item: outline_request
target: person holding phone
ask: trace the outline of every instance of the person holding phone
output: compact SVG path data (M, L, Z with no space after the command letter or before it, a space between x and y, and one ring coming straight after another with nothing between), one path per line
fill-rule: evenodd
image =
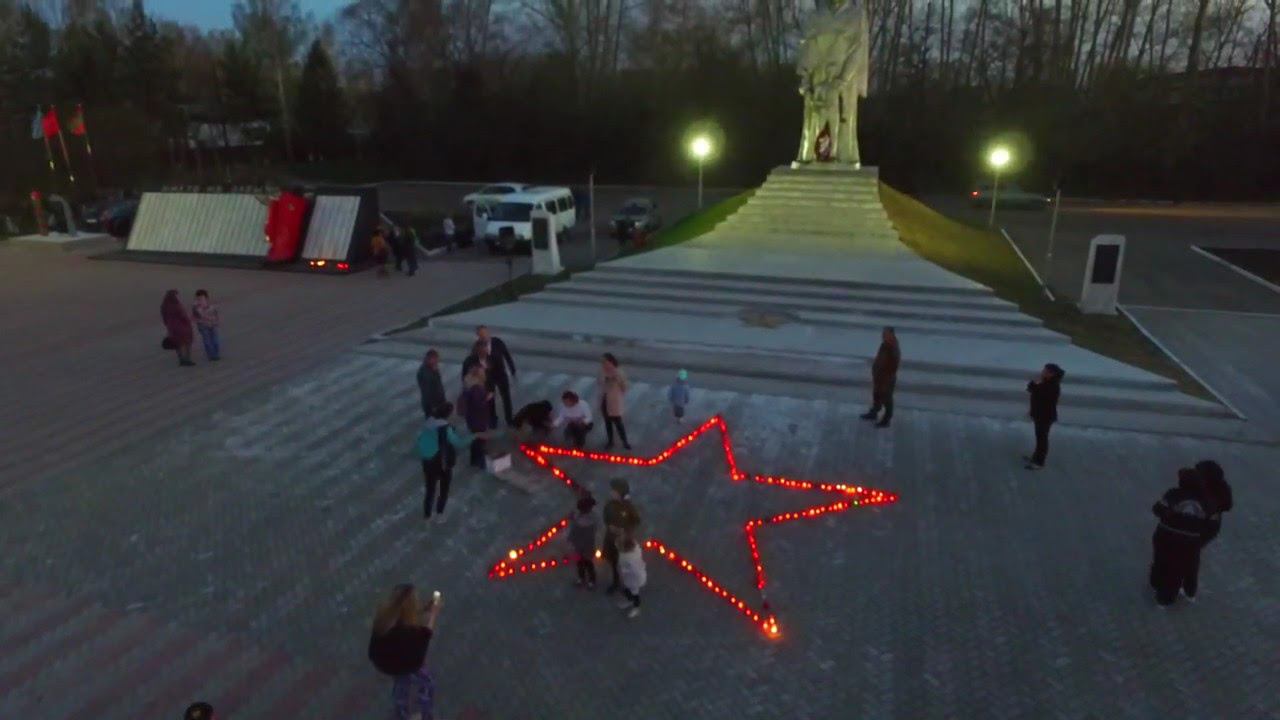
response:
M368 650L368 657L377 669L393 678L393 699L398 719L407 720L411 717L411 700L416 694L421 720L433 720L434 682L425 665L427 651L442 605L442 598L438 591L434 593L430 602L424 605L420 600L415 585L401 584L396 586L375 614Z

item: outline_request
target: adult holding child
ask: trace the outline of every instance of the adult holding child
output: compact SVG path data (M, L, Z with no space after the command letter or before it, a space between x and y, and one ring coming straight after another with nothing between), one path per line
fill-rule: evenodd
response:
M440 593L435 593L430 603L423 605L413 584L401 584L396 586L375 614L367 656L378 670L393 677L393 699L397 716L401 720L408 720L411 716L412 699L416 696L421 720L432 720L435 685L425 665L427 650L434 633L442 603Z
M191 319L176 289L171 289L166 292L162 301L161 310L162 321L166 329L166 335L163 345L166 349L175 349L180 366L187 367L196 365L191 359L191 349L194 338L194 332Z

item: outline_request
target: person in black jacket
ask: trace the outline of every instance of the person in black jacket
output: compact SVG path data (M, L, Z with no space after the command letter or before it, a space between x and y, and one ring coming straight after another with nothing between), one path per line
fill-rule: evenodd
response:
M1194 603L1198 589L1198 577L1201 551L1219 535L1221 529L1222 513L1231 510L1233 502L1230 486L1226 481L1223 469L1217 462L1210 460L1202 460L1196 464L1194 469L1201 482L1202 502L1205 513L1204 531L1197 546L1189 553L1183 584L1183 595Z
M1043 469L1047 455L1050 426L1057 420L1057 408L1060 392L1060 384L1065 372L1056 364L1050 363L1045 365L1039 377L1027 383L1027 391L1030 395L1030 404L1029 415L1033 420L1035 431L1035 448L1032 455L1024 457L1027 469Z
M425 355L423 362L418 371L416 377L420 392L422 409L425 418L429 419L433 417L435 409L447 402L442 379L439 368L439 353L434 349L429 349Z
M514 422L510 388L510 379L516 376L516 367L512 356L504 342L499 338L491 336L489 329L482 325L476 328L477 344L482 344L488 348L488 381L491 389L496 390L496 394L501 396L503 407L503 415L507 425L512 426ZM474 351L472 356L467 358L463 366L464 378L469 367L480 361ZM496 412L493 422L496 428Z
M1178 486L1166 491L1158 502L1153 505L1152 512L1160 520L1152 538L1153 558L1149 575L1149 583L1155 591L1157 604L1163 607L1171 606L1176 600L1180 589L1189 600L1195 599L1195 579L1191 574L1208 528L1207 514L1204 503L1204 481L1193 468L1183 468L1178 471Z

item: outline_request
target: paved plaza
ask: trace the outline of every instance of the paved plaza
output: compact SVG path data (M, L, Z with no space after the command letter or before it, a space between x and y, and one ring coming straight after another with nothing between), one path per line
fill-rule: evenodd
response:
M1280 568L1270 521L1280 509L1270 485L1280 452L1269 447L1065 428L1056 431L1049 469L1032 475L1017 460L1031 439L1025 423L905 410L887 432L857 421L858 397L818 401L713 391L697 392L690 413L696 419L723 412L744 471L880 487L901 494L898 504L841 513L761 532L761 547L784 637L773 642L686 576L652 557L643 615L628 622L604 598L572 589L567 570L492 582L486 572L506 551L561 518L571 502L567 490L549 476L530 494L491 478L460 472L443 523L423 525L420 474L411 446L419 421L413 362L353 354L45 483L23 485L0 505L0 636L13 651L0 658L0 717L63 718L91 703L104 718L171 717L189 697L210 697L234 717L385 718L387 683L369 668L364 651L372 608L389 584L407 580L444 591L447 604L430 656L443 717L504 718L599 717L619 712L646 718L828 717L1185 718L1267 717L1280 711L1269 668L1280 633ZM742 597L752 598L750 565L742 540L742 518L794 509L808 499L787 491L729 482L718 442L704 440L657 469L622 472L567 459L560 467L600 493L615 474L630 478L648 526ZM1205 555L1201 601L1169 612L1156 610L1144 586L1154 501L1178 466L1205 456L1221 459L1239 499L1220 539ZM661 450L682 433L665 412L662 387L636 385L627 418L639 455ZM519 376L518 399L550 398L566 387L589 391L591 378L535 372Z

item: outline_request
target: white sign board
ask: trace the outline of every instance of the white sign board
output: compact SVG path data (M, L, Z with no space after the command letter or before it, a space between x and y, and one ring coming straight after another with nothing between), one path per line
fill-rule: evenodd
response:
M1125 237L1120 235L1100 235L1092 238L1079 304L1081 311L1087 314L1115 314L1124 257Z
M543 275L554 275L563 271L558 250L556 218L554 214L545 210L533 210L530 216L530 238L532 258L532 273Z

